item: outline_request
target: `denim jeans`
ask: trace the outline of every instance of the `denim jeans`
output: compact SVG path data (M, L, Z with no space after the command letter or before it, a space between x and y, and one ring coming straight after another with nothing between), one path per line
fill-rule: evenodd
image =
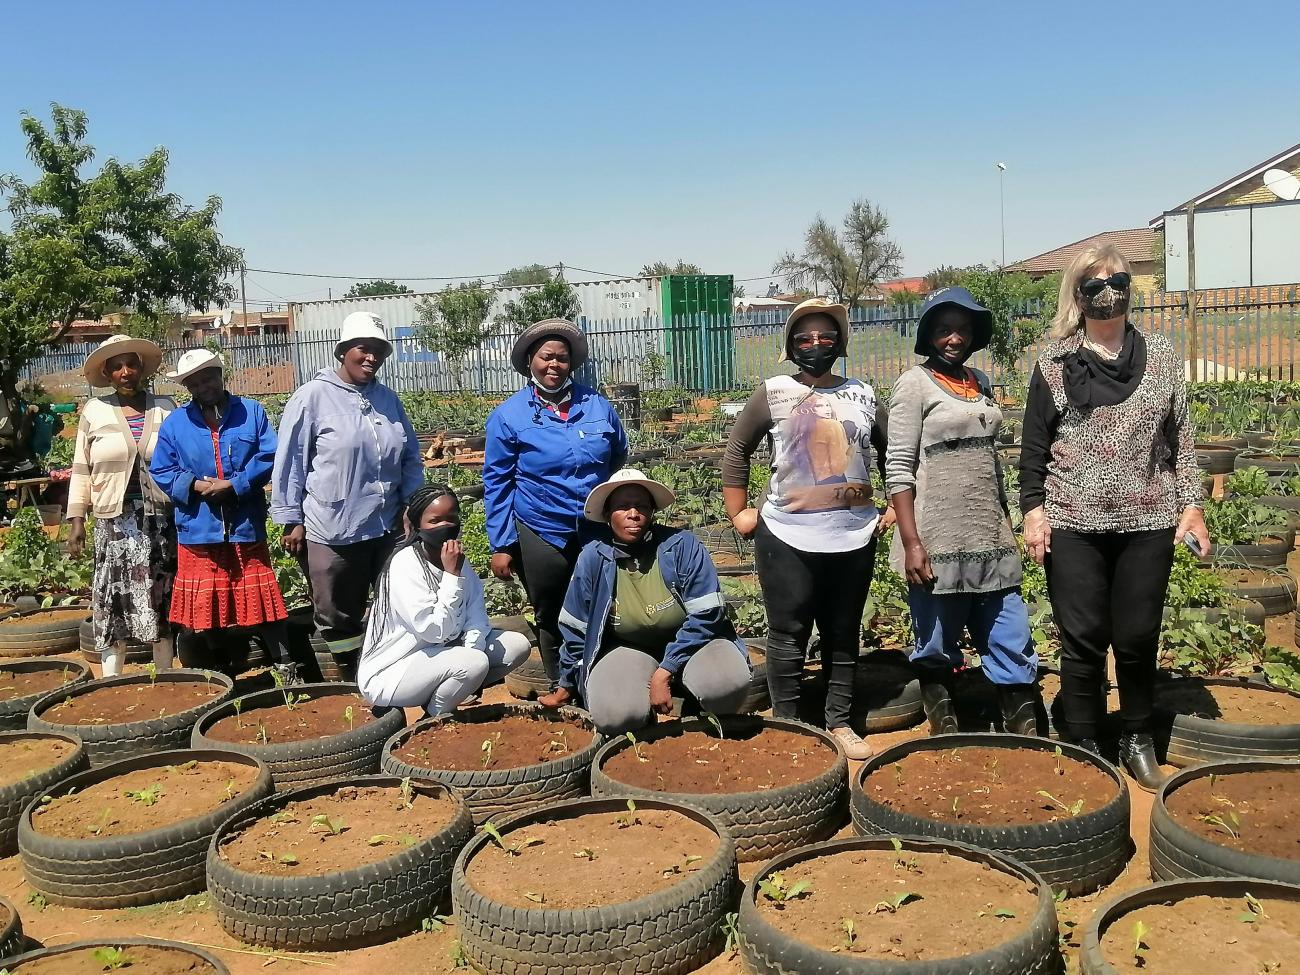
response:
M984 593L959 593L933 594L923 586L909 585L909 597L916 643L909 659L922 666L959 666L963 663L958 644L964 630L968 630L973 644L981 656L981 668L994 685L1030 684L1036 680L1038 660L1033 644L1027 609L1017 589L1012 588Z

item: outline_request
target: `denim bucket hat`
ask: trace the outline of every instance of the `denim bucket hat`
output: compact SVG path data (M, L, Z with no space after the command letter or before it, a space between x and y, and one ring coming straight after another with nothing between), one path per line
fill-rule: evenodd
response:
M991 340L993 324L992 312L975 301L968 290L962 287L954 286L941 289L928 295L922 305L916 329L915 354L929 358L935 352L930 345L929 328L933 323L931 315L945 306L951 305L962 308L971 313L973 328L972 342L968 356L988 346Z

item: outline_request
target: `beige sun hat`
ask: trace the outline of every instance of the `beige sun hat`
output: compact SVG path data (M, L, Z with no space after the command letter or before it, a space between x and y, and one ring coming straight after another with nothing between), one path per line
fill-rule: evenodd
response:
M850 333L849 314L847 306L818 297L804 300L791 311L785 325L782 347L778 361L789 361L788 349L795 325L802 318L812 314L827 314L836 320L839 325L842 338L842 347L847 352L848 341Z
M142 378L146 379L156 374L162 363L162 352L159 346L152 341L123 334L117 334L106 339L88 355L83 366L83 373L91 386L101 388L112 386L112 381L105 371L106 362L113 357L127 353L136 353L142 362Z
M198 372L215 367L224 370L224 364L220 356L206 348L196 348L188 351L181 356L174 371L168 373L166 378L183 384L186 379Z
M648 491L657 510L662 510L673 503L676 497L674 492L662 483L648 478L639 470L632 468L624 468L612 475L609 479L592 489L584 505L584 515L587 520L603 524L608 522L606 507L610 495L620 487L631 486L640 486Z
M335 357L341 359L344 351L349 345L361 341L369 340L381 343L387 348L387 355L392 355L393 349L392 342L388 339L382 318L373 312L363 311L350 313L344 320L339 337L334 350Z
M588 343L586 335L573 323L564 319L555 318L537 322L524 330L515 341L511 349L510 360L515 370L525 377L531 377L529 362L529 352L534 345L547 338L561 339L570 347L570 372L575 372L588 360Z

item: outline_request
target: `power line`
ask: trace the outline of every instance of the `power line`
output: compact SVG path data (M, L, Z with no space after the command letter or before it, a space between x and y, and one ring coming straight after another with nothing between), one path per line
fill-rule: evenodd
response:
M406 281L450 281L489 278L498 278L509 272L508 271L473 274L441 276L399 276L320 274L255 268L249 267L247 271L252 272L296 277L362 281L377 280ZM547 270L556 270L560 265L545 266Z

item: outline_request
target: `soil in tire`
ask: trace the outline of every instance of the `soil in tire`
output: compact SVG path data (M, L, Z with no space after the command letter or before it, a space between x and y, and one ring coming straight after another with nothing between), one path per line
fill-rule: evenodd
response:
M1157 708L1166 712L1240 724L1277 726L1286 725L1300 725L1300 698L1265 688L1255 689L1247 687L1207 684L1192 677L1159 682L1156 686L1155 700Z
M1166 796L1165 805L1171 817L1184 829L1214 844L1250 854L1300 861L1300 810L1295 802L1300 793L1300 767L1299 763L1294 770L1231 771L1193 778Z
M72 683L79 675L79 671L52 669L35 671L0 671L0 702L46 693L64 685Z
M775 728L729 731L730 737L719 739L714 733L686 732L632 745L611 757L600 768L611 779L639 788L677 794L706 794L766 791L812 780L834 766L838 754L817 738Z
M1040 749L1015 749L971 746L917 751L872 771L863 785L868 796L876 802L898 812L947 823L984 826L1020 826L1065 820L1104 808L1119 794L1115 781L1093 765Z
M801 943L853 959L922 962L979 952L1015 937L1032 922L1038 909L1038 894L1025 880L985 864L945 853L852 849L817 856L765 877L756 892L757 908L766 922Z
M330 694L314 699L291 688L284 688L285 701L225 716L205 729L203 733L208 740L247 744L275 744L331 737L360 727L374 720L371 708L359 694Z
M212 975L217 971L211 965L189 952L158 946L134 945L116 946L106 941L103 946L66 952L25 962L12 969L14 975L102 975L106 972L120 971L128 975Z
M30 613L0 622L0 632L3 632L7 625L24 628L46 624L63 624L73 621L80 623L87 616L87 609L83 607L61 609L52 609Z
M259 819L224 837L218 855L239 870L263 875L295 877L320 876L376 863L440 833L455 819L459 807L455 801L409 789L385 786L343 786L332 793L286 803L269 816Z
M491 721L449 721L427 726L410 735L403 745L392 752L394 759L417 768L459 771L490 771L531 766L567 757L590 745L594 733L575 722L531 716L513 715Z
M79 747L73 742L54 737L34 736L30 738L16 738L0 741L0 787L15 785L28 778L50 769L71 757Z
M1128 912L1111 924L1101 937L1101 950L1106 961L1121 975L1183 975L1212 972L1216 975L1259 975L1286 972L1300 956L1300 903L1263 897L1250 900L1244 897L1197 896L1138 908Z
M96 688L68 698L43 710L39 716L48 723L63 725L115 725L152 720L182 713L202 706L228 692L226 686L214 681L170 681L120 684Z
M718 846L718 836L706 826L674 811L654 809L636 810L634 801L626 811L590 814L526 825L503 835L501 841L488 844L467 863L466 880L476 891L493 901L513 907L536 909L585 909L629 902L671 887L710 861Z
M251 763L191 760L180 764L135 770L97 782L68 795L59 796L36 806L32 814L31 825L37 833L73 840L104 839L146 832L206 815L250 788L259 776L259 769Z

